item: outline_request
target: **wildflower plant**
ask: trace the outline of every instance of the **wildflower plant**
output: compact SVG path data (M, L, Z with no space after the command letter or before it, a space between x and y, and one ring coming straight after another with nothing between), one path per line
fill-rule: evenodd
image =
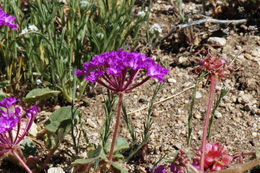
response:
M208 80L210 83L210 88L208 102L206 113L205 115L203 128L202 141L201 148L202 146L201 152L202 150L201 155L200 168L203 168L204 168L205 156L207 139L210 114L211 114L214 100L214 96L216 91L216 88L218 81L226 79L229 75L232 70L232 68L228 66L227 65L226 61L222 58L215 56L214 56L209 53L208 53L207 57L200 61L199 60L198 66L194 68L194 72L196 73L200 73L205 72L208 76ZM202 169L202 173L204 170Z
M17 99L12 97L8 97L1 101L0 102L0 156L4 155L5 153L9 153L13 155L23 166L27 171L28 173L32 172L29 167L28 167L24 161L24 160L19 152L19 145L20 143L24 138L27 134L33 122L38 111L36 106L31 106L33 107L23 110L22 106L16 105ZM22 121L24 117L28 121Z
M165 80L165 76L168 74L169 70L158 65L152 58L148 58L143 54L136 52L129 52L120 50L118 51L113 51L104 53L100 55L93 57L91 61L83 64L83 70L78 70L74 73L77 75L83 75L85 80L92 82L96 82L109 90L114 94L118 95L119 97L117 108L117 112L116 119L112 141L110 150L108 156L108 161L111 162L113 158L113 154L117 136L122 106L123 95L130 92L147 81L151 78L155 78L162 82ZM147 76L142 78L139 82L138 75L142 72L140 71L145 71Z

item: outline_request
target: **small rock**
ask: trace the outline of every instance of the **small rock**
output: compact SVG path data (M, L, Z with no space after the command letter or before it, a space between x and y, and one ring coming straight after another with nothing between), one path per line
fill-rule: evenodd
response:
M96 122L95 124L91 119L87 119L87 123L90 127L95 128L97 128Z
M182 144L178 142L177 142L173 144L173 147L177 150L183 149L182 148Z
M257 136L257 132L253 132L252 135L254 137L256 137Z
M37 125L33 122L30 128L29 133L31 135L35 137L36 137L38 132L37 127Z
M245 52L244 56L246 59L250 60L254 59L253 58L250 54L246 53Z
M260 57L260 49L258 48L256 48L252 50L251 53L252 55L256 57Z
M187 59L189 58L185 57L182 56L178 58L178 62L181 64L183 64L187 62L189 60Z
M200 136L202 136L203 132L204 131L200 130L196 133Z
M152 116L154 117L158 117L159 116L159 112L158 111L154 111L153 113L152 111Z
M202 98L202 95L198 90L195 95L196 100L197 99Z
M176 79L172 78L169 78L168 81L170 83L176 83L177 82Z
M197 119L201 119L203 117L201 115L197 113L197 115L196 113L194 117Z
M238 102L244 104L248 104L250 106L257 103L257 102L253 97L252 95L248 94L242 94L244 93L240 94L242 93L238 94L241 96L238 98Z
M65 173L63 169L59 167L51 167L53 168L49 168L47 172L50 173Z
M220 118L222 118L222 114L220 112L216 111L214 115L215 115L215 117L219 119Z
M54 110L56 110L60 109L60 105L56 105L54 108Z
M225 46L226 43L226 39L221 37L210 37L208 40L208 42L212 44L216 44L221 46Z
M140 98L138 102L143 104L147 104L148 102L148 101L142 98Z

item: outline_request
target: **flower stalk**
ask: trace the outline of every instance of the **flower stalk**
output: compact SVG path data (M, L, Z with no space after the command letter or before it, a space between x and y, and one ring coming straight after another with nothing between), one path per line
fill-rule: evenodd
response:
M214 98L217 82L217 76L213 74L214 75L210 75L210 91L208 100L208 104L205 117L204 118L203 132L202 141L202 151L200 163L200 167L202 172L204 172L204 167L205 155L207 139L208 130L209 122L210 117L213 104L214 100Z
M11 152L16 158L19 162L20 163L21 163L23 167L24 167L27 172L28 173L34 173L32 171L27 165L17 152L14 150L11 151Z
M108 158L109 161L112 161L112 158L114 150L115 145L118 132L119 125L120 119L121 108L122 106L123 93L119 93L118 95L119 95L118 105L117 109L117 113L115 125L113 134L111 146Z

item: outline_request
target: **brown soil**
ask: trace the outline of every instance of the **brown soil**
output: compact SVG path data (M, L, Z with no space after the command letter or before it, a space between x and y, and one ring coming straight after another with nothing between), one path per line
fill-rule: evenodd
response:
M142 173L163 155L167 154L166 158L171 158L176 151L183 149L193 151L200 146L202 131L202 125L208 98L208 88L205 80L199 87L194 113L192 145L189 148L186 143L187 133L187 129L188 111L190 104L192 89L187 89L195 83L196 76L189 73L193 68L197 59L203 58L200 55L194 56L194 54L204 48L208 50L213 54L226 59L230 65L234 68L234 71L228 79L218 84L218 89L225 88L232 90L225 96L217 110L217 115L212 130L211 142L222 142L231 155L243 152L253 152L260 147L260 42L259 29L245 24L235 25L229 25L211 24L207 23L191 27L184 30L177 30L156 48L152 49L151 55L170 69L170 73L167 80L158 94L156 101L161 101L156 104L152 118L153 118L152 133L148 147L148 151L142 161L135 162L126 166L131 172ZM95 89L95 94L90 97L84 97L81 102L85 106L81 106L86 124L86 129L90 143L99 144L99 136L104 117L103 103L105 91L98 86ZM151 80L124 97L124 101L131 116L137 135L140 141L143 133L143 123L147 114L147 109L139 110L147 105L157 84L155 80ZM178 25L177 12L176 7L167 1L158 1L154 4L151 19L151 24L158 23L162 28L162 36L166 36L174 26ZM187 3L184 5L185 13L192 20L197 20L201 18L202 6L194 3ZM207 40L211 37L221 37L227 41L224 45L215 47ZM131 138L122 118L122 121L119 135L126 138L131 142ZM60 166L67 170L63 159L59 162L57 158L57 163L52 164L55 166ZM69 149L70 137L63 144L64 151ZM80 157L85 157L86 153L82 152ZM162 100L169 97L173 97L165 101ZM184 93L177 94L186 89ZM68 157L63 155L60 158ZM67 164L71 161L66 160Z

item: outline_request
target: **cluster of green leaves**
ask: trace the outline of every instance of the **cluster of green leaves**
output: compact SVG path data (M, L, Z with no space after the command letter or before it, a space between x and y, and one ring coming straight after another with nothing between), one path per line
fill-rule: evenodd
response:
M38 87L42 88L47 87L60 91L64 99L68 102L72 102L74 95L80 98L87 83L77 79L74 74L75 70L81 68L83 61L89 61L93 55L121 48L129 48L129 44L136 41L140 28L148 19L148 13L144 16L138 16L133 12L135 0L120 0L122 1L110 0L106 1L102 0L30 0L26 6L19 0L0 0L0 2L3 6L5 11L13 15L17 18L16 22L19 26L19 30L13 31L6 27L1 28L0 41L0 81L7 81L5 87L9 87L9 91L13 92L23 88L28 89ZM36 26L38 30L29 29L32 25ZM79 93L75 94L75 87L80 89ZM36 84L36 80L40 80L41 84Z

